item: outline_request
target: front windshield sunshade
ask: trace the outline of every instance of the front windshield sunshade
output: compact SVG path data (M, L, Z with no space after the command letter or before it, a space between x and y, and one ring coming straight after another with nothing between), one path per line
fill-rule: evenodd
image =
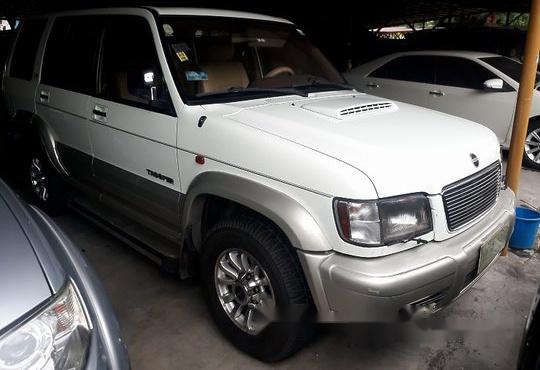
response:
M301 31L291 24L247 19L239 19L216 17L197 17L178 16L160 18L160 30L165 52L178 89L187 104L201 104L294 94L304 96L308 93L312 92L347 89L341 76L319 50L311 44Z

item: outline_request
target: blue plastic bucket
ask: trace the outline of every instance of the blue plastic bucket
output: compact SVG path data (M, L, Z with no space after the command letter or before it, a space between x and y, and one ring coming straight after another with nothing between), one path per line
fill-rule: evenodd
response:
M534 246L540 223L540 212L531 209L518 207L520 208L516 208L516 217L514 230L510 240L510 247L517 249L532 249Z

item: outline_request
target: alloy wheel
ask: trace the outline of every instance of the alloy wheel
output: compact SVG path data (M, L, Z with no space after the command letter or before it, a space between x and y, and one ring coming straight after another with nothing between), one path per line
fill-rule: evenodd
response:
M215 270L215 285L220 303L230 319L242 330L251 335L257 335L275 318L276 304L274 295L268 275L259 262L249 253L240 249L228 249L221 253L216 261Z
M49 197L48 179L43 169L43 165L39 158L32 158L30 165L30 180L31 186L38 200L42 202L42 203L46 203Z
M529 133L526 138L525 145L525 152L529 159L535 163L540 164L540 128L537 128Z

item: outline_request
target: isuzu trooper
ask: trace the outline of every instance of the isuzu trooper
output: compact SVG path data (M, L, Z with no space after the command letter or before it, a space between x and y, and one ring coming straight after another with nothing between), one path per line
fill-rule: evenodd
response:
M27 159L25 171L37 202L53 212L59 201L68 200L71 207L182 278L198 270L209 308L220 330L238 348L264 361L280 360L300 348L308 337L314 322L394 321L409 318L419 312L435 312L465 292L487 270L506 243L514 221L514 194L503 186L498 138L488 128L459 118L365 94L344 85L342 77L297 26L286 20L262 15L218 10L140 7L69 12L26 20L19 32L4 73L3 86L11 116L12 137L19 140Z

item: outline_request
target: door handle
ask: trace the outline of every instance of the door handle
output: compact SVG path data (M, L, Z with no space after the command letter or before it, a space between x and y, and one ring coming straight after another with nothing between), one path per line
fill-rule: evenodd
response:
M104 106L99 105L95 104L92 112L92 116L93 120L100 122L107 122L107 118L108 108Z
M39 98L41 103L48 103L49 101L50 95L49 91L41 90L39 94Z
M429 91L430 96L431 95L438 96L445 96L445 93L443 91L437 90L433 90Z
M378 88L380 87L379 84L378 84L374 82L370 82L366 84L367 87L374 88Z

